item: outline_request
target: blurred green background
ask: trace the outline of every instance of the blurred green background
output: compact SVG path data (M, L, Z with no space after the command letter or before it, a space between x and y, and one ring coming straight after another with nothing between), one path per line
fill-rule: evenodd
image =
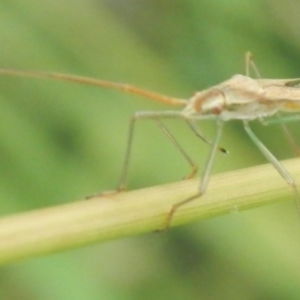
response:
M256 62L263 76L269 78L291 78L300 76L300 3L294 0L280 1L261 0L229 1L187 0L183 1L109 0L62 1L54 0L2 0L0 4L0 66L70 73L129 83L172 96L188 98L196 91L209 87L245 70L244 54L248 49L254 53ZM150 234L64 252L13 264L0 268L0 299L86 299L279 299L299 299L300 287L300 224L292 197L284 203L220 217L173 229L165 234ZM6 215L77 200L96 191L112 189L118 182L126 144L128 121L135 110L163 110L169 107L117 92L58 82L24 78L0 77L0 215ZM130 173L129 187L133 189L180 180L189 170L185 162L152 122L141 122L137 130ZM226 125L222 145L231 152L229 156L218 154L213 173L222 172L264 163L264 159L245 134L239 121ZM195 138L183 122L174 120L166 122L169 128L197 162L201 171L209 147ZM284 159L293 156L278 126L265 127L253 121L254 131L278 158ZM201 127L208 137L214 136L214 123L202 122ZM290 128L300 142L299 124L290 124Z

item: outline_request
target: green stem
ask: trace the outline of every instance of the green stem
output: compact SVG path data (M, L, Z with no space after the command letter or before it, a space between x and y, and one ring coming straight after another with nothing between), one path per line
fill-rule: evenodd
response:
M173 204L183 200L197 191L199 180L195 179L181 182L139 190L100 197L33 211L5 217L0 220L0 264L11 262L35 256L43 255L63 250L138 234L157 231L161 229ZM208 192L200 199L181 207L175 214L171 225L177 225L212 217L218 215L250 208L287 199L293 199L293 191L270 164L254 167L212 176L209 183ZM295 179L300 182L299 160L290 160L283 163Z

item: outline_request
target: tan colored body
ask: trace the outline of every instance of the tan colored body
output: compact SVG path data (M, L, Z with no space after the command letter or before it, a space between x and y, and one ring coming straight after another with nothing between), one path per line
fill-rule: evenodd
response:
M224 121L236 119L247 120L252 120L259 118L271 116L280 111L295 112L300 111L300 87L298 86L299 80L254 79L239 74L220 84L203 91L196 93L184 110L185 115L200 119L204 115L217 115Z
M192 168L191 177L196 173L197 167L164 125L160 121L165 118L182 118L186 120L196 135L211 146L211 150L205 166L203 172L198 192L193 196L174 205L167 214L166 221L162 229L166 229L170 226L172 218L178 208L190 202L204 194L206 190L216 151L227 152L224 148L218 146L222 133L224 122L232 120L241 120L245 130L260 151L292 188L300 212L300 198L294 181L290 174L256 136L249 126L248 122L255 119L262 119L266 117L270 117L279 112L300 112L300 79L256 79L242 75L235 75L230 79L203 91L197 93L188 100L166 96L125 84L72 75L57 73L50 73L35 71L23 71L7 69L0 69L0 75L42 78L48 78L114 89L137 95L172 106L184 107L182 110L159 111L144 111L135 113L130 123L128 141L121 179L117 191L125 190L130 155L136 121L142 119L150 119L155 120L171 141L185 158ZM216 135L212 142L205 139L193 125L194 121L206 119L216 120ZM247 52L246 61L247 75L251 66L258 75L259 73L252 60L251 54Z

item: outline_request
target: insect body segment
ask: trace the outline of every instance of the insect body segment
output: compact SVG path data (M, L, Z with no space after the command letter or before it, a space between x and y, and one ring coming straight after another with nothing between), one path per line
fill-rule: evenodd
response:
M259 81L243 75L235 75L230 79L218 85L214 86L207 90L196 93L184 110L184 112L192 118L203 119L208 118L203 116L211 115L211 119L215 118L214 115L223 120L223 121L236 120L251 120L263 117L271 116L279 110L283 105L283 101L269 101L268 91Z

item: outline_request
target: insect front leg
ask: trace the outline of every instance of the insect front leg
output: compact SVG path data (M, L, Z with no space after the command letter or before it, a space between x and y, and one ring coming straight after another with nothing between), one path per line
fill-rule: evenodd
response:
M129 164L130 157L131 155L133 138L135 127L136 122L138 119L138 113L136 113L132 118L130 122L129 129L128 137L127 141L127 145L126 149L124 162L119 184L117 188L117 192L118 190L119 192L125 190L126 185L127 181Z
M166 127L161 121L160 119L156 119L157 122L162 131L165 133L168 138L188 163L190 165L191 169L190 173L186 176L185 175L184 179L188 179L193 178L196 174L198 170L198 168L196 164L194 162L189 155L173 135Z
M130 122L129 130L124 162L119 184L117 190L117 191L121 191L125 190L128 177L128 173L130 161L131 154L132 150L133 138L136 124L138 120L153 119L157 121L160 127L176 147L184 156L190 164L191 164L192 168L196 168L194 164L190 158L164 125L161 123L160 119L167 118L183 118L182 113L178 111L153 112L152 112L151 111L147 112L136 112L132 118Z

